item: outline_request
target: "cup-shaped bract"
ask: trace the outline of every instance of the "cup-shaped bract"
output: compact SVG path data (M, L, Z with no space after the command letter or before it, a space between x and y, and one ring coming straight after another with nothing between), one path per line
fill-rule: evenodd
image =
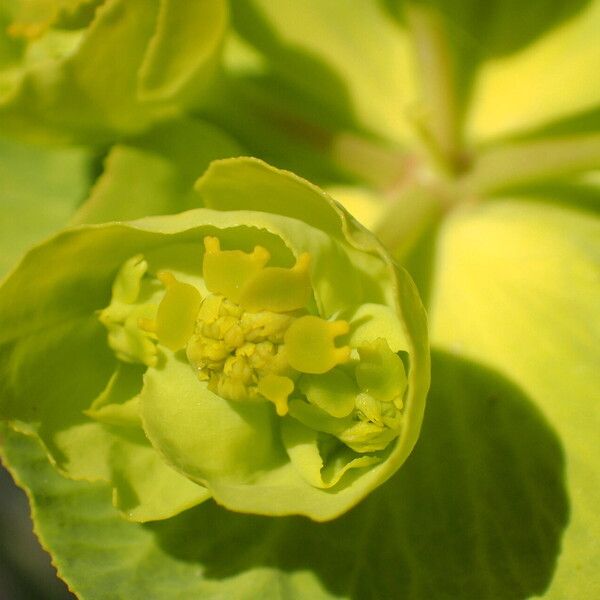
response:
M13 0L0 4L0 128L18 136L35 141L106 142L125 135L137 134L155 122L195 109L202 104L219 68L222 45L229 19L227 0L203 0L199 2L179 2L172 0Z
M0 348L1 414L17 429L39 436L54 464L68 477L111 481L115 503L129 519L141 521L165 518L210 497L231 510L271 515L304 514L316 520L332 519L350 508L402 466L418 438L429 380L429 355L424 311L411 278L391 261L376 239L322 191L288 172L279 171L253 158L216 160L196 185L200 208L174 215L69 229L32 250L0 288Z

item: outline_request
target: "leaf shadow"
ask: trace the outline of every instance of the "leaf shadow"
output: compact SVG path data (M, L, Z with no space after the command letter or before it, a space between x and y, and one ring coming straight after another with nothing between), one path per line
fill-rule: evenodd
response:
M249 569L263 567L291 572L312 571L332 594L353 598L442 598L484 600L520 599L544 592L552 578L562 534L568 520L568 502L564 479L564 461L560 441L522 391L498 374L475 363L436 350L433 355L433 385L420 441L405 466L390 480L349 513L332 522L319 524L302 517L271 518L231 513L209 502L167 521L146 525L163 551L181 560L199 565L206 579L225 580Z
M287 39L270 19L268 11L257 2L245 0L232 0L231 5L232 25L239 39L260 57L260 68L234 69L223 74L218 88L202 107L199 113L236 138L248 154L260 157L275 166L293 171L322 184L354 180L355 176L339 165L331 155L331 147L339 131L362 131L345 78L334 65L319 53Z
M442 25L444 38L448 42L455 82L455 92L460 105L462 119L466 115L473 100L473 94L479 68L483 63L514 55L581 14L591 5L591 0L534 0L524 3L518 0L435 0L379 0L383 10L406 27L406 13L417 7L430 13Z
M341 128L356 126L355 115L347 85L343 76L319 54L289 41L279 32L276 22L270 20L269 13L256 2L245 0L233 0L232 5L232 20L237 33L248 43L269 58L269 66L262 75L255 74L273 91L277 92L275 98L286 96L285 100L293 104L294 108L311 120L315 117L328 126L333 125Z

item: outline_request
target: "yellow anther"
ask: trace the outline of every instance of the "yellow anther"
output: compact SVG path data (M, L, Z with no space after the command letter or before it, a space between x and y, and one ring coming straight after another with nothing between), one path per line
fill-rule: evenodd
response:
M215 341L212 341L204 346L203 350L206 357L211 363L218 363L224 361L228 357L230 352L225 343L221 341Z
M221 250L219 240L214 237L204 237L205 252L203 262L203 274L206 286L211 292L222 295L234 302L239 304L240 298L244 285L263 269L270 257L269 252L260 246L256 246L251 254L238 250Z
M251 342L265 340L265 339L277 343L283 342L283 334L293 319L288 315L283 315L270 312L259 312L257 313L245 313L241 316L240 323L246 339Z
M256 350L256 346L250 343L246 343L237 348L235 352L236 356L243 356L249 358L255 354Z
M309 270L310 256L307 252L298 257L295 266L289 269L277 267L265 267L246 282L241 292L239 303L247 310L253 312L263 311L282 312L288 312L305 307L311 297L311 286Z
M284 417L288 411L288 399L294 388L294 382L287 377L269 373L258 380L258 392L263 396L275 404L277 414Z
M173 351L177 351L185 347L188 341L194 333L196 318L200 309L202 298L199 292L194 286L177 281L171 273L161 272L156 275L166 286L166 292L158 307L155 324L155 332L160 343Z
M220 246L220 242L218 238L212 236L208 236L203 239L204 243L206 254L216 255L221 252Z
M231 348L238 348L244 343L245 339L240 325L236 323L231 326L227 330L224 334L223 338L225 343Z
M335 337L349 333L349 324L345 321L328 322L318 317L309 315L298 318L288 328L284 336L287 360L292 368L305 373L320 374L328 371L338 364L346 362L350 357L350 346L335 347Z

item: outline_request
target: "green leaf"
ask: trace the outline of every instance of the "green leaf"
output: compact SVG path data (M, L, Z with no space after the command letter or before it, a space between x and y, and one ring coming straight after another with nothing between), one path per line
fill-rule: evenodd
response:
M153 444L171 463L196 481L209 484L239 481L250 483L256 478L256 473L267 472L285 462L278 438L274 413L268 403L242 403L228 402L201 385L195 372L186 360L180 360L169 352L162 365L156 369L148 369L141 397L141 413L146 433Z
M125 522L110 505L110 494L104 485L63 480L55 473L34 441L13 433L5 433L3 453L21 485L30 491L37 533L53 554L60 574L83 600L124 597L133 600L159 595L166 600L178 598L313 598L317 599L403 597L493 600L519 598L541 594L549 583L560 546L560 534L567 521L567 506L563 480L563 458L558 440L522 392L491 371L440 352L433 357L434 384L420 442L408 463L398 474L347 515L323 525L299 517L273 518L233 514L209 502L166 521L144 526Z
M57 467L63 475L78 479L111 481L115 488L115 502L128 518L141 521L168 517L207 498L207 491L171 470L156 454L138 427L132 431L118 427L115 431L87 418L84 413L114 367L114 360L106 345L106 333L93 316L87 319L73 318L70 322L52 325L32 331L17 344L4 341L2 351L13 350L9 365L4 364L1 402L3 415L12 418L17 429L37 433L44 442Z
M138 395L141 390L144 367L138 364L119 363L115 372L109 380L106 387L92 403L89 409L83 412L99 422L109 425L140 427L141 421L139 415L139 400Z
M598 71L600 54L589 40L597 26L599 3L594 0L532 0L524 10L519 0L492 0L483 4L477 0L420 0L416 2L402 2L398 0L380 0L401 24L408 24L415 45L416 65L424 111L429 111L434 135L440 137L436 126L442 118L450 128L452 119L465 119L466 139L477 142L531 128L534 123L543 123L582 112L597 104L599 98L592 74Z
M91 182L90 162L92 157L89 151L77 148L48 150L25 145L0 138L0 200L2 207L0 214L0 277L12 265L28 246L64 226L77 206L84 197Z
M136 76L155 26L159 1L147 2L112 0L100 7L93 22L85 32L69 32L71 36L76 35L76 40L58 54L58 59L47 61L48 52L42 47L38 61L23 66L11 89L0 100L0 123L15 134L33 140L70 141L74 140L93 141L112 138L120 130L131 132L141 129L149 118L148 110L136 105Z
M497 2L499 6L505 5L511 25L549 22L554 26L537 39L514 52L481 65L474 86L470 112L465 127L469 138L485 142L556 122L573 120L576 116L597 108L600 101L600 94L595 75L600 69L600 47L592 42L600 22L600 3L596 0L569 2L538 0L528 10L536 10L540 18L529 17L525 19L516 3ZM570 127L565 127L562 133L569 133ZM598 129L598 121L596 117L594 129Z
M110 481L113 486L112 502L126 519L137 522L143 522L166 519L200 503L210 498L211 494L206 488L193 482L168 466L151 445L142 431L125 431L118 427L111 438L108 461L111 467Z
M433 0L402 2L395 0L346 5L329 0L300 6L288 0L241 0L233 3L233 22L240 37L252 49L238 65L234 59L227 62L229 72L242 91L245 120L238 129L244 136L244 122L257 120L255 134L262 129L268 137L287 136L297 143L286 146L279 154L300 173L315 171L301 150L311 147L323 164L331 160L343 174L371 183L375 178L388 191L385 163L396 163L395 173L409 173L424 158L439 170L460 173L469 165L475 148L501 139L527 136L534 139L597 131L599 97L595 74L600 68L600 52L592 40L600 18L600 3L596 0L535 0L528 3L525 15L519 2L503 0L489 2ZM368 148L371 136L387 141L390 147L379 146L383 159L376 159L377 151L366 160L359 144L347 144L348 132L362 136L361 143ZM549 168L541 147L540 152L538 172ZM268 155L269 149L248 143L259 156ZM576 154L588 154L585 140L577 145ZM568 169L573 157L558 166ZM394 146L409 147L402 155ZM240 46L236 37L228 46ZM567 146L557 152L571 154ZM397 180L389 183L393 193ZM338 183L345 180L338 172Z
M494 146L483 152L476 160L472 170L465 178L466 194L475 192L484 196L496 194L521 186L525 186L591 170L600 165L600 134L586 134L578 136L551 138L526 142L502 144Z
M560 434L566 452L569 493L572 505L570 522L563 543L563 550L549 598L594 597L600 593L600 579L594 565L599 561L597 541L600 536L596 515L600 488L596 467L600 459L597 433L600 425L600 403L598 369L600 362L600 320L598 312L600 297L600 221L596 215L549 204L499 201L456 213L444 226L438 243L431 313L433 339L439 346L468 357L473 357L497 369L521 387L543 411Z
M231 139L211 125L193 119L180 119L161 124L139 137L114 145L107 156L102 174L84 205L77 211L72 220L72 224L93 223L120 220L127 220L161 214L170 214L198 207L200 202L192 192L193 183L205 170L212 160L240 154L239 146Z
M205 488L194 483L168 466L150 444L143 431L139 407L143 370L142 366L121 363L105 388L84 413L103 425L106 433L101 444L96 444L95 451L98 455L107 454L103 457L107 465L108 475L104 474L103 478L109 480L113 487L113 503L126 519L139 522L168 518L209 498L210 494ZM102 473L93 471L89 477L102 478Z

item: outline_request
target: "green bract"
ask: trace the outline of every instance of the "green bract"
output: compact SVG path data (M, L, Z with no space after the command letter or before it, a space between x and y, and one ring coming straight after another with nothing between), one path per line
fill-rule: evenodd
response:
M210 497L232 510L272 515L305 514L317 520L331 519L351 507L400 468L418 438L429 378L429 359L424 311L410 278L392 263L377 241L323 192L289 173L276 170L255 159L232 159L214 162L195 187L203 207L175 215L69 229L31 251L0 289L1 414L18 430L39 436L55 466L68 478L111 481L115 505L131 520L144 521L166 518Z
M156 121L172 117L202 104L207 89L217 72L222 40L228 24L228 6L226 0L203 0L199 2L178 2L170 0L10 0L0 6L0 125L3 130L31 140L93 142L111 140L117 135L138 133Z

